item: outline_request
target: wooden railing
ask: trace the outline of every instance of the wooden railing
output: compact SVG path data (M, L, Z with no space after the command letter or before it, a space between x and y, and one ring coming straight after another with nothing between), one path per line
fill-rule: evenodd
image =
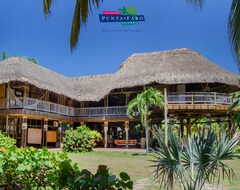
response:
M0 109L5 109L8 107L12 109L16 108L33 110L46 112L58 114L67 116L84 117L107 116L125 116L126 114L127 106L103 107L81 108L76 108L65 106L58 104L50 102L35 99L31 98L10 98L9 102L4 98L0 98ZM168 104L203 104L224 105L229 105L232 103L230 99L228 94L218 93L204 93L199 92L195 93L170 93L168 96Z
M202 92L197 92L195 93L170 93L168 96L168 103L171 104L206 104L225 105L229 105L232 103L230 99L228 94L218 93L212 92L200 93Z
M50 102L44 101L39 100L30 98L11 98L9 102L9 108L22 108L32 110L42 111L47 112L54 113L62 115L70 116L74 116L74 108Z
M103 107L83 108L79 108L75 109L75 116L89 117L90 116L125 116L126 114L127 106L116 106L114 107Z

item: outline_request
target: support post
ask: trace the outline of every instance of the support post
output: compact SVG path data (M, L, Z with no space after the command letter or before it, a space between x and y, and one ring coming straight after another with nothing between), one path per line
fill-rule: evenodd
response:
M80 122L80 125L83 126L86 124L84 122Z
M10 107L10 103L9 105L10 101L10 82L8 82L7 88L7 92L6 97L7 95L6 100L6 108L9 109Z
M180 137L183 138L184 132L184 127L183 120L181 120L181 122L180 126L181 124L180 129Z
M189 117L187 120L187 125L186 123L187 127L187 135L190 136L191 136L191 125Z
M125 105L127 106L129 102L130 96L131 95L127 93L126 96L126 100Z
M172 132L174 128L174 115L172 114L170 114L169 117L170 131Z
M25 116L23 116L22 121L22 147L26 147L27 145L27 128L28 130L27 121L27 117Z
M228 129L231 135L232 129L232 123L230 117L227 122L228 124Z
M47 138L48 124L48 119L44 118L43 132L43 144L42 142L43 146L47 146Z
M125 127L126 141L126 149L130 148L129 147L129 121L125 121Z
M167 146L168 142L168 120L167 116L168 112L168 106L167 108L168 104L167 95L167 90L168 89L164 88L164 112L165 126L165 143Z
M61 148L61 144L62 132L62 123L60 120L57 132L57 147L55 148Z
M212 115L208 114L206 116L206 125L207 129L211 130L211 116Z
M104 99L104 107L108 107L108 95L106 95Z
M108 140L108 122L104 122L104 148L107 148Z

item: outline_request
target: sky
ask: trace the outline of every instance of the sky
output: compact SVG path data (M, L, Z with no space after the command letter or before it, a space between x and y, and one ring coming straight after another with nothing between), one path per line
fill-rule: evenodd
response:
M193 6L188 4L186 0L103 0L98 9L92 7L92 13L89 17L86 27L82 29L79 38L77 49L71 52L69 43L72 19L75 5L75 0L56 0L52 7L52 12L49 18L45 19L43 12L43 0L1 0L0 13L1 22L0 31L0 53L4 50L10 55L34 57L33 58L37 59L39 65L43 66L68 77L87 76L92 75L112 73L116 72L121 64L133 53L138 53L158 51L182 48L189 48L198 52L208 59L226 69L238 74L237 65L231 53L228 39L227 24L228 13L230 8L231 0L207 0L202 10ZM136 25L126 26L122 26L121 23L100 23L99 16L104 10L113 11L117 11L124 6L127 7L133 6L139 15L144 15L145 21Z

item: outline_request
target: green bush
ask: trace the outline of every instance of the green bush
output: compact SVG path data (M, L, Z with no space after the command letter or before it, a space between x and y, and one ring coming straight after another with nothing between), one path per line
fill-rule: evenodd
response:
M79 126L81 127L77 127L76 130L67 130L66 133L65 137L63 139L63 150L67 152L87 152L91 151L94 146L96 145L96 141L100 139L101 139L101 134L96 131L92 130L85 126Z
M69 184L74 183L76 176L79 172L78 168L76 164L72 164L66 153L61 152L55 153L51 153L45 148L38 150L32 147L28 148L23 148L12 150L7 149L0 153L0 185L13 189L16 187L23 189L61 189L68 188Z
M127 173L121 172L120 175L120 179L118 178L114 175L110 173L109 174L109 169L104 165L99 165L98 169L96 173L97 174L93 174L87 170L83 170L80 172L80 176L75 180L75 184L77 184L77 189L82 189L87 190L91 189L92 190L101 190L116 189L120 190L125 189L133 189L133 183L130 179L129 175ZM75 188L74 186L73 190Z
M120 173L120 179L110 173L107 166L99 166L96 174L93 174L89 171L84 169L80 171L76 163L72 163L72 160L68 158L67 153L61 152L54 153L47 150L47 148L40 149L36 149L32 147L22 148L17 148L15 145L15 140L0 133L0 187L10 190L18 189L31 190L37 189L40 190L46 189L51 190L90 190L88 189L94 190L117 189L119 190L124 189L133 189L133 183L125 172ZM100 138L99 134L93 131L90 137L88 128L84 126L85 127L79 127L76 131L91 140L93 139Z
M10 137L5 135L1 130L0 132L0 150L10 149L11 147L11 149L15 148L16 140Z
M68 157L66 153L61 152L55 153L50 152L45 148L38 150L32 147L26 148L4 149L4 151L0 151L0 187L4 187L9 190L18 189L33 190L33 189L64 190L86 190L93 189L91 190L112 189L132 189L133 183L130 178L126 173L120 173L120 178L116 178L116 176L109 173L107 166L99 166L96 175L85 169L81 171L78 168L76 162L74 165Z

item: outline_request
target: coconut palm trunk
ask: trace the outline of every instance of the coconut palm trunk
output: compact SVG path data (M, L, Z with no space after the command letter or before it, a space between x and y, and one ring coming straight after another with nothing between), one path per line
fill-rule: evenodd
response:
M147 124L147 121L144 125L145 130L146 142L146 153L149 153L149 128Z

